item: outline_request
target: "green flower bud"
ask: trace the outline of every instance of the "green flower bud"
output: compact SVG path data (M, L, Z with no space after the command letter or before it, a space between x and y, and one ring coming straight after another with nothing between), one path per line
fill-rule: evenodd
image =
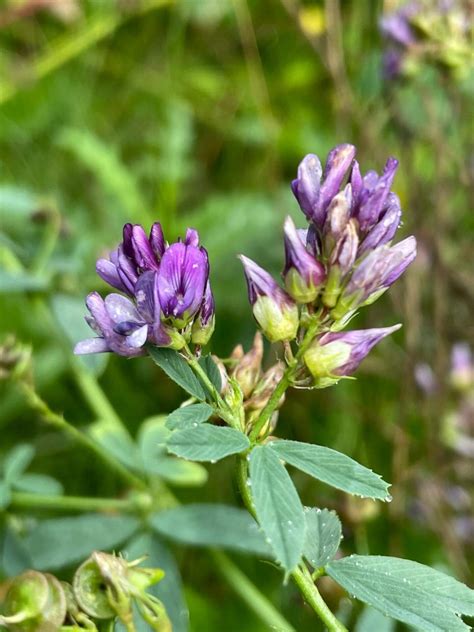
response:
M254 316L261 328L264 334L270 342L275 342L287 340L293 340L296 336L299 323L299 316L297 306L292 302L285 302L277 303L272 297L266 296L259 296L253 307Z
M59 628L66 618L66 598L60 582L52 575L30 570L23 573L14 579L6 595L4 607L4 615L0 617L0 624L13 632L50 632Z

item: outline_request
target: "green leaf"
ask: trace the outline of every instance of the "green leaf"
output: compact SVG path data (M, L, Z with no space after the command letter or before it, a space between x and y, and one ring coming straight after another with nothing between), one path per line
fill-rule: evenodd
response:
M6 456L3 463L3 470L5 479L8 483L12 483L27 469L35 455L35 450L33 446L29 444L17 444Z
M173 627L173 632L187 632L189 628L189 614L183 592L183 588L178 566L174 558L155 533L139 533L121 550L127 554L127 559L134 560L144 555L148 556L143 566L154 568L162 568L165 572L165 577L157 584L146 590L157 597L163 602ZM149 632L149 626L144 624L137 628L137 632Z
M41 291L46 289L48 285L48 280L44 278L31 275L21 272L12 272L0 269L0 293L21 293L31 291Z
M32 558L34 568L41 570L56 569L85 559L95 550L111 551L132 535L138 529L139 521L129 516L115 516L96 514L85 514L77 517L69 517L40 521L28 535L25 540L26 547Z
M193 428L188 428L181 430L174 431L167 442L168 451L178 456L193 461L206 461L215 462L229 455L242 452L251 445L247 436L234 428L213 426L208 424L204 424Z
M11 498L11 489L9 483L3 480L0 480L0 509L4 509L9 505Z
M379 611L371 607L366 606L359 617L355 627L354 632L394 632L396 623L394 620L385 616Z
M50 302L53 313L59 325L62 332L71 345L71 353L75 344L81 340L95 336L94 333L87 324L84 317L87 311L85 306L84 299L77 297L64 294L57 294L52 297ZM109 358L108 354L103 353L83 356L76 356L74 361L95 375L100 375L105 369Z
M31 567L32 563L24 544L18 535L14 530L7 526L2 534L0 532L0 573L9 576L14 576Z
M181 429L195 426L208 420L214 412L211 406L205 403L200 403L198 404L193 404L179 408L168 415L166 421L166 425L170 430Z
M142 472L142 466L137 446L127 432L118 426L107 421L99 421L90 425L88 429L89 434L103 447L126 466L132 468L136 471Z
M199 363L218 392L220 392L222 385L221 376L218 368L216 364L212 358L210 354L203 356L199 359Z
M147 206L141 195L139 186L131 171L127 169L109 143L104 141L85 129L67 128L61 131L58 137L58 143L64 148L68 150L81 162L88 168L101 185L104 191L111 196L122 212L123 218L141 220L143 211Z
M214 504L192 504L174 508L154 514L151 520L152 527L160 533L180 542L198 546L221 547L243 552L271 557L271 550L260 527L247 511L230 506Z
M288 573L300 562L305 540L306 525L303 508L297 492L289 475L275 452L267 446L258 446L250 453L250 481L256 513L260 524L268 539L277 559Z
M404 622L426 632L460 632L470 630L456 614L474 615L474 591L451 577L424 565L404 559L381 556L365 556L353 555L342 559L330 562L326 567L326 572L353 596L381 611L386 615Z
M206 468L199 464L188 461L169 455L165 443L171 432L163 425L166 419L163 415L148 419L141 425L138 436L138 440L143 468L149 474L159 476L171 484L179 486L201 486L208 480L208 474Z
M363 497L379 499L388 501L392 499L387 491L389 486L382 478L371 470L363 466L347 456L327 447L287 440L277 440L268 444L275 453L286 462L313 477L345 492Z
M58 480L48 475L32 473L25 473L12 483L14 489L25 492L31 493L51 495L63 495L63 486Z
M195 375L182 356L172 349L163 348L149 347L148 352L157 365L174 381L186 391L203 402L206 398L206 393L201 383Z
M342 530L339 518L335 512L324 509L305 507L306 531L306 538L303 552L304 556L315 569L326 565L335 555L339 547L342 536Z

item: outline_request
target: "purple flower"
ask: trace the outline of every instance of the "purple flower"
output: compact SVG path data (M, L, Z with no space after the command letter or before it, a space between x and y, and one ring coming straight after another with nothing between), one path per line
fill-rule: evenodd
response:
M400 223L402 213L398 197L395 193L390 193L387 200L387 203L377 222L367 234L359 247L358 256L360 256L369 250L373 250L379 246L389 242L393 238Z
M184 327L194 318L202 305L209 276L209 265L207 253L204 248L179 242L170 246L165 252L162 258L158 278L158 297L164 317L178 327Z
M416 256L416 239L411 236L391 247L383 245L373 250L366 256L355 270L343 291L335 308L332 313L335 319L338 319L362 305L368 305L372 303L378 298L400 277Z
M299 204L309 221L313 222L319 229L323 227L326 215L326 211L332 199L338 192L344 178L355 156L355 146L348 144L343 144L336 147L329 153L324 171L323 177L321 179L322 171L321 164L318 157L313 154L308 154L299 165L297 177L292 183L292 190Z
M323 265L313 256L307 251L306 247L297 231L292 219L288 216L284 225L284 239L286 260L283 274L286 290L295 301L301 303L309 303L315 300L325 279L325 273Z
M350 376L377 343L388 335L399 329L402 325L395 325L391 327L333 333L326 333L313 343L304 356L305 364L314 378L316 386L322 388L336 383L341 377Z
M403 9L386 15L381 19L380 26L383 35L395 42L404 46L409 46L415 42L415 37L409 22L409 18L413 11L404 7Z
M474 385L474 359L469 344L465 342L460 342L453 345L451 353L451 366L450 377L452 385L459 390L466 390Z
M385 166L382 176L379 177L376 172L370 171L364 176L362 188L358 196L354 201L353 205L352 213L358 220L360 229L362 233L367 233L378 221L384 210L390 192L390 188L399 162L394 158L389 158Z
M100 277L113 287L132 296L134 292L134 287L139 275L143 272L151 270L157 271L166 248L166 244L160 222L152 225L149 238L141 225L125 224L123 231L123 240L116 250L111 252L108 259L102 258L97 261L96 270Z
M85 340L78 343L73 351L77 354L84 354L111 351L124 356L135 356L143 354L143 347L147 342L159 346L180 346L180 341L174 332L161 323L159 302L157 302L156 273L149 271L143 274L137 282L135 302L120 294L112 293L106 296L105 300L96 292L89 294L86 300L86 304L91 314L85 319L99 337Z
M100 276L113 287L128 295L111 293L104 300L96 293L90 294L86 302L92 316L85 318L99 337L80 342L74 351L79 354L111 351L127 356L142 355L145 343L179 349L192 337L195 344L205 344L212 334L214 326L214 301L209 283L209 266L207 253L199 244L199 234L193 229L187 229L184 243L178 242L168 247L159 223L154 223L148 237L140 225L125 224L123 231L123 241L110 255L109 259L100 259L97 263L97 270ZM178 331L191 324L196 317L192 331L191 326L185 331Z
M299 318L297 305L285 291L279 287L270 274L244 255L239 256L243 264L248 288L249 300L253 308L254 316L265 336L272 342L295 339L298 327Z

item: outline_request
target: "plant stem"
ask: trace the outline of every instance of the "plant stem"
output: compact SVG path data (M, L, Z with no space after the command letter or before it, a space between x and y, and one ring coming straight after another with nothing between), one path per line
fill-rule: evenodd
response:
M21 385L30 406L39 413L44 421L50 425L69 435L73 439L93 452L106 464L118 474L125 481L134 488L142 490L147 490L147 486L145 482L131 472L97 443L87 435L70 424L60 415L52 411L48 406L35 391L32 386L23 381Z
M233 589L251 609L256 613L263 623L267 625L269 629L285 632L295 632L295 628L289 624L273 605L229 558L219 551L212 550L211 555L222 575Z
M304 573L303 569L297 568L291 574L292 578L307 602L310 605L327 627L330 632L347 632L346 628L333 614L321 596L313 580L306 568Z
M328 628L330 632L347 632L346 628L337 619L330 610L320 594L308 570L305 566L303 570L298 568L291 572L291 576L305 599ZM250 489L247 483L248 479L248 464L245 456L239 456L237 463L237 476L239 488L242 498L247 509L255 519L257 519Z
M273 413L277 408L282 396L291 384L294 373L298 366L299 362L313 340L318 331L320 324L319 319L315 319L308 328L295 356L293 361L287 367L281 379L269 400L257 419L249 436L250 440L254 442L258 439L260 432Z
M11 496L11 504L16 507L21 508L34 508L73 511L110 511L133 512L137 507L136 502L132 499L99 498L74 496L46 495L32 493L14 492Z
M184 348L187 362L203 383L206 388L215 401L219 408L219 413L224 420L231 426L241 430L239 421L235 418L228 404L223 399L212 382L210 380L196 358L187 345Z

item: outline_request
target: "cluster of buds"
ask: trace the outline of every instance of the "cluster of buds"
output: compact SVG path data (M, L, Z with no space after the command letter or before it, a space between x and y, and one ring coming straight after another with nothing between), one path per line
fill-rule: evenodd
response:
M0 380L5 379L19 377L25 374L30 368L31 357L31 353L29 349L18 342L14 336L8 335L0 344Z
M97 260L96 270L100 277L122 293L110 293L104 300L96 291L87 295L86 304L90 313L85 320L99 336L79 342L75 349L76 355L112 351L120 355L130 357L144 354L144 346L148 343L156 346L180 349L188 342L201 346L208 342L214 330L214 300L209 281L209 264L207 252L199 243L199 236L196 230L188 229L184 240L169 245L165 240L160 223L154 223L148 237L141 225L125 224L123 231L123 241L107 258Z
M144 560L140 559L129 563L122 558L100 552L95 552L76 571L72 584L61 582L52 575L31 570L24 572L12 581L6 594L3 606L4 615L0 615L0 624L13 632L56 632L63 629L84 629L97 632L101 624L119 619L128 630L133 623L133 604L135 603L144 621L156 632L171 632L171 625L163 605L157 598L146 592L148 588L163 578L164 572L158 569L148 569L137 566Z
M292 190L309 223L308 229L297 229L289 216L284 224L285 263L283 273L284 289L263 269L247 257L241 256L247 282L249 298L256 321L270 342L300 340L309 321L317 316L324 327L305 355L306 366L314 378L313 385L320 387L327 386L352 373L374 345L399 326L342 333L340 331L360 307L373 303L399 278L416 256L416 241L413 236L391 246L401 219L400 200L390 189L399 162L389 157L381 176L372 170L361 176L353 145L343 144L329 152L324 171L317 155L307 155L299 165L297 177L292 183Z
M229 404L243 415L242 424L247 433L251 430L255 421L268 402L276 387L283 376L285 367L283 363L279 361L263 372L262 368L263 352L263 340L261 334L257 332L250 350L246 354L240 344L235 347L229 359L230 366L225 397ZM278 418L278 408L262 430L261 434L267 434L275 429ZM278 406L279 409L285 400L283 395Z
M389 43L384 59L384 70L387 77L391 78L402 75L408 76L416 74L424 61L433 62L451 71L462 80L473 64L472 40L474 36L472 16L472 3L468 0L412 0L402 2L388 2L388 7L381 20L381 31Z

